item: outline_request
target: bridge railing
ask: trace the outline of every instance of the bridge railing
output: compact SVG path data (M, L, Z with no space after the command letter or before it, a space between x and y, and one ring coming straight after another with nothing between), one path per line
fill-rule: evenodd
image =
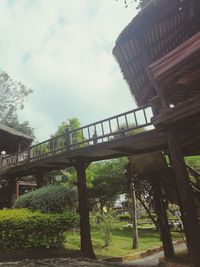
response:
M121 138L129 134L139 132L143 128L152 125L151 121L152 115L152 111L150 106L144 106L146 107L136 109L99 121L70 131L71 138L70 147L74 149L75 148L111 141Z
M152 115L152 111L150 106L144 106L146 107L139 108L114 116L108 118L73 130L66 128L65 133L51 138L45 141L38 144L32 146L22 151L5 157L2 162L1 167L9 167L18 165L23 163L35 161L47 158L63 153L67 151L79 149L84 147L106 142L111 142L125 137L126 136L140 132L142 128L152 125L151 121Z

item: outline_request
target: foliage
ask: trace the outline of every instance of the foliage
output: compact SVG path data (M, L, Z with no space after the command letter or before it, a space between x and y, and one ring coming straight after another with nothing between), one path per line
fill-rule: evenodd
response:
M66 188L62 185L50 185L43 187L34 191L21 196L17 199L15 206L17 208L27 208L31 210L36 210L40 211L44 213L59 213L63 212L66 208L71 209L72 209L76 206L77 200L77 195L75 190L73 189Z
M17 109L23 109L24 105L25 98L32 92L32 90L27 88L20 82L14 81L6 72L0 71L0 96L1 94L0 103L0 122L6 124L12 121L12 120L14 116L15 118Z
M76 170L75 172L74 168L67 168L69 169L51 171L51 172L48 173L48 177L50 180L54 180L54 182L59 182L58 181L56 181L56 177L60 176L60 180L59 183L61 182L73 187L75 186L76 176ZM58 124L57 131L53 134L51 136L52 138L65 133L66 128L68 127L73 130L74 129L80 127L80 123L78 119L79 118L71 118L67 120L62 122L59 126ZM45 151L49 152L48 148L45 147ZM66 141L62 140L64 146L65 143L65 142Z
M200 171L200 156L189 156L191 157L186 157L185 159L186 163L196 170L199 171Z
M154 201L152 186L150 182L150 179L146 179L148 178L141 174L140 174L134 165L130 163L128 163L125 167L125 178L126 190L129 195L130 193L130 186L131 184L134 188L135 193L136 197L140 204L145 210L156 227L158 230L158 225L156 220L152 215L151 210L151 206L152 208L154 204L153 200Z
M67 121L63 121L58 127L58 129L55 134L55 135L59 135L65 133L65 129L68 127L72 130L79 128L81 125L79 119L75 117L71 117L73 118L69 118Z
M137 9L141 9L145 7L151 0L135 0L133 1L137 2L138 6L137 5Z
M141 9L145 7L151 0L135 0L133 1L137 3L137 7L136 8L140 10ZM134 0L123 0L125 7L127 7L134 2L132 1ZM117 1L119 0L115 0Z
M72 130L74 130L80 127L81 127L81 125L79 119L75 117L71 118L70 117L67 121L63 121L58 127L58 129L55 134L56 135L52 135L54 136L59 135L65 133L65 130L67 127L71 129ZM71 136L72 140L72 143L81 142L83 137L81 131L77 131L73 133L72 134L72 138Z
M33 137L34 138L35 138L34 131L34 130L30 125L28 121L25 121L21 123L19 122L17 117L16 115L8 122L6 122L6 125L16 130Z
M92 217L93 219L93 223L92 221L93 226L97 227L98 230L99 228L99 232L101 237L104 242L104 247L108 247L110 244L112 240L112 230L117 222L117 218L113 216L114 215L110 212L106 213L97 212L95 215L94 213Z
M124 167L127 162L127 158L120 158L120 159L101 162L102 163L96 163L92 165L91 166L91 170L93 173L93 177L92 186L89 190L89 198L91 205L94 205L98 203L100 204L100 208L103 209L104 206L108 206L107 207L111 206L116 199L120 194L124 193L125 188L124 187Z
M126 213L128 214L122 214L118 215L119 220L122 221L128 222L132 219L131 218L130 214Z
M24 209L19 209L15 210L0 210L0 249L7 250L12 250L30 248L39 248L62 247L64 239L64 231L73 227L76 223L77 219L75 215L71 214L60 215L58 214L43 214L39 212L32 212L28 210Z

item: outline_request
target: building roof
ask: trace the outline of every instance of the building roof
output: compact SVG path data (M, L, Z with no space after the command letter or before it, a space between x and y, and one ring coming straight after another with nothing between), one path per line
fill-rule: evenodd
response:
M6 151L7 154L14 153L18 151L19 147L20 144L21 148L22 149L23 149L29 146L33 140L33 137L22 133L14 129L2 124L0 124L0 151Z
M134 95L138 105L143 105L148 104L149 100L156 95L155 91L150 82L146 70L147 66L141 48L141 39L142 41L142 45L149 55L149 65L160 59L176 48L181 45L192 36L200 31L200 0L152 0L125 28L119 36L113 49L113 53L119 64L124 77L128 84L133 95Z

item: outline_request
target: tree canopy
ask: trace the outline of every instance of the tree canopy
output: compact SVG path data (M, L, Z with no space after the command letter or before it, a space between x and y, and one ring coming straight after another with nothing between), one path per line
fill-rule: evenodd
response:
M116 199L120 194L124 193L125 189L124 182L124 168L125 164L129 161L125 158L118 158L120 159L116 159L93 164L90 169L93 174L92 186L89 190L89 196L91 204L94 204L99 203L102 209L105 206L109 207Z
M125 7L128 7L131 3L132 5L133 1L137 3L137 9L141 9L145 7L151 0L123 0L124 2ZM115 0L117 1L119 0Z
M6 123L12 121L13 117L17 116L16 115L16 111L19 109L23 109L24 107L24 102L26 98L32 91L32 90L26 87L20 82L13 80L6 72L2 71L0 71L0 96L1 94L0 103L0 122L2 123Z
M73 117L71 118L70 118L65 121L64 121L59 125L57 130L55 134L53 135L57 135L65 133L65 129L68 127L72 130L73 130L80 127L81 125L81 124L78 118L74 117Z
M4 124L8 126L24 133L30 135L34 137L33 128L30 126L28 121L25 121L21 123L18 121L17 112L19 110L24 108L24 103L29 94L32 93L32 89L27 88L27 87L20 82L13 80L6 72L2 71L0 71L0 96L1 94L0 103L0 123Z
M137 9L141 9L145 7L151 0L135 0L136 3L137 1L138 7L137 5Z

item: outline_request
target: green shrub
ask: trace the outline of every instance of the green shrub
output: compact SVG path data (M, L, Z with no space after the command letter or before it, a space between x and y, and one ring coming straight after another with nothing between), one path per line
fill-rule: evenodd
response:
M120 214L122 215L118 215L119 220L122 221L128 222L131 221L131 217L130 214Z
M34 211L38 210L44 213L62 213L66 208L71 209L76 205L77 201L77 197L76 190L74 189L68 189L61 185L49 185L47 186L46 186L26 194L19 197L16 202L15 204L15 208L27 208Z
M7 250L11 250L31 248L58 248L63 246L64 236L64 231L65 231L75 226L77 219L76 215L68 213L69 214L45 214L38 212L34 212L24 209L18 209L14 210L0 210L0 249Z
M93 213L91 217L91 221L90 221L92 226L97 228L99 231L101 237L104 242L104 247L108 247L110 244L112 240L112 229L115 229L116 223L118 222L117 218L113 216L112 212L103 213L99 212L95 213Z

